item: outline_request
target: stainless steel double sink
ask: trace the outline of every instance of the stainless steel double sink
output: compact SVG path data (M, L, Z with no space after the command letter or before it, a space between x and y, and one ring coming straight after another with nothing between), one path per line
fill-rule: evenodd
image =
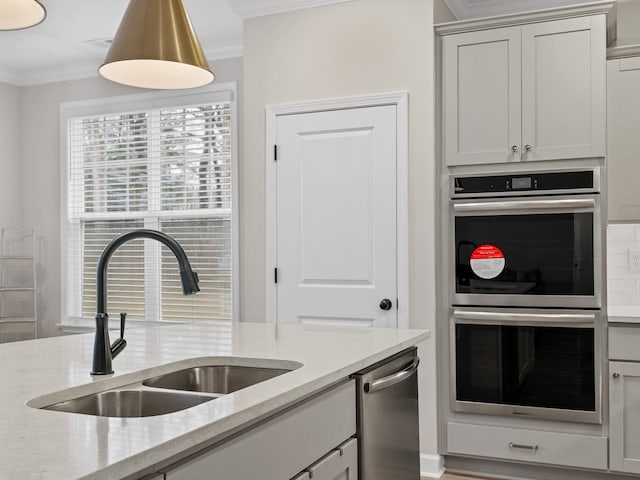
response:
M108 417L143 417L167 414L189 408L215 399L219 397L284 374L296 368L277 368L257 366L223 365L207 365L186 368L146 379L142 381L52 404L40 408L57 411Z

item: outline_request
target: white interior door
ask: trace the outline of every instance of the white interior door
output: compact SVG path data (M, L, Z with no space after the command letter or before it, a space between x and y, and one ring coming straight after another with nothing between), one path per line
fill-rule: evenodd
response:
M396 176L397 160L396 105L389 105L277 116L276 211L277 322L282 323L335 324L397 327L397 299Z

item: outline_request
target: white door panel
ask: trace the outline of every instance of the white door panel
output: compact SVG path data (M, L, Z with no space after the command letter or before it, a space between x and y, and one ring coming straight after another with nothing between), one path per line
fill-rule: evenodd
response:
M277 238L276 257L278 272L277 297L278 321L282 323L342 324L376 326L396 326L397 316L396 255L396 106L379 106L352 109L279 116L277 120ZM378 307L382 298L389 298L395 304L391 310L383 311Z
M522 41L522 92L523 98L522 143L531 147L527 153L525 146L524 157L525 161L604 156L605 108L605 47L599 45L603 36L604 18L590 18L586 17L545 22L523 26Z
M521 140L521 72L520 63L521 35L519 26L447 36L443 40L443 59L444 119L445 129L444 152L446 165L465 165L519 161Z

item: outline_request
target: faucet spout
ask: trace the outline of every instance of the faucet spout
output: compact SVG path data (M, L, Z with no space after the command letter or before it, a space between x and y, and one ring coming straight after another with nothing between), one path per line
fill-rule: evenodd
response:
M171 237L159 231L146 229L139 229L124 234L114 239L105 249L102 253L97 266L97 299L96 330L94 344L92 375L105 375L113 373L112 360L127 346L124 337L125 313L121 313L121 321L120 338L110 345L108 327L108 314L106 310L107 296L107 266L112 255L120 246L130 240L140 238L147 238L159 241L168 247L177 259L179 268L183 291L185 295L194 294L200 290L198 284L199 280L196 272L192 270L190 263L182 247Z

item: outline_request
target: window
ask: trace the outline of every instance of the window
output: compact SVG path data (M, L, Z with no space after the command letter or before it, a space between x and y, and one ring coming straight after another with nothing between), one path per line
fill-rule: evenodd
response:
M96 312L96 267L101 252L112 239L125 232L141 228L160 230L175 238L183 247L200 279L200 293L183 297L176 260L168 248L153 240L136 240L123 244L109 261L107 307L113 319L121 311L128 313L129 318L151 321L231 320L233 307L235 225L233 211L235 156L235 85L225 85L190 94L166 92L63 105L62 135L65 161L62 191L66 193L65 231L63 238L63 280L66 290L63 317L93 318Z

